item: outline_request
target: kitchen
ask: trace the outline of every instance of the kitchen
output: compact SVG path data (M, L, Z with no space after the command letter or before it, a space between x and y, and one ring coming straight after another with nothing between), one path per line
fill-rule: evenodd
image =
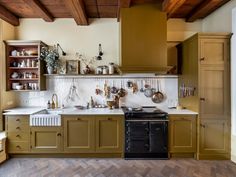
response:
M133 0L130 8L121 8L119 23L116 18L89 18L88 25L77 25L78 19L65 19L57 18L51 23L38 18L20 18L20 25L15 27L1 20L1 40L6 42L0 45L3 52L8 45L10 50L1 56L2 76L1 83L1 108L5 115L2 125L7 135L7 151L11 158L2 165L5 176L16 175L6 171L13 162L21 163L21 158L15 157L31 157L40 163L40 157L75 157L71 159L67 159L69 163L93 163L94 157L98 158L99 166L103 167L101 163L123 163L122 168L131 165L136 161L126 161L121 158L129 159L126 148L135 150L139 147L149 146L150 152L152 139L148 139L148 144L141 140L132 149L132 133L127 133L128 120L131 112L137 118L140 113L144 112L139 121L149 115L150 122L144 121L144 127L137 131L138 135L143 130L159 124L151 116L163 115L162 113L168 113L168 130L168 138L163 140L167 151L167 160L160 162L168 165L172 162L180 161L187 158L186 162L202 165L203 159L212 160L207 162L210 166L221 165L229 165L231 169L236 166L229 161L216 161L220 159L235 160L235 140L233 126L233 118L234 112L232 108L230 122L229 97L229 74L229 68L224 70L225 78L223 85L225 97L221 97L221 92L214 92L213 96L209 93L209 99L219 101L223 99L224 104L208 105L199 95L201 84L206 84L205 94L211 88L212 80L220 84L217 79L221 77L222 72L213 72L223 68L220 57L216 59L220 66L209 71L197 63L202 57L197 55L199 41L217 38L216 48L222 45L228 46L233 31L231 27L232 9L236 6L235 1L230 1L202 20L197 20L191 23L186 23L184 19L166 19L166 14L160 11L161 4L136 4ZM27 91L20 89L20 91L12 91L12 83L15 83L11 70L5 66L9 58L9 67L14 69L12 58L16 48L16 54L26 48L26 44L14 43L16 39L25 42L39 40L50 46L56 45L60 55L60 60L65 63L56 74L49 74L45 69L38 78L45 78L38 81L39 85L32 87L43 91ZM143 106L157 106L150 114L146 107L141 110L130 110L99 108L109 106L108 94L114 86L119 91L125 90L125 96L120 98L118 103L119 107L136 108ZM59 126L43 126L32 121L39 113L45 116L51 116L50 111L56 113L55 117L60 116ZM159 157L154 160L155 164L150 170L149 176L167 176L171 174L175 176L193 176L193 174L180 173L178 170L154 172L154 168L160 168ZM104 75L86 74L86 62L90 62L95 73L97 67L107 65L108 70L104 69ZM149 93L153 96L152 90L162 92L165 98L159 103L154 103L150 96L144 95ZM11 132L11 121L15 127L14 121L22 122L24 130ZM77 61L76 73L68 73L68 61ZM213 22L218 22L217 17L227 11L225 24L219 26ZM59 109L49 110L48 114L42 112L47 106L48 101L57 105ZM119 66L116 74L109 75L109 62ZM222 56L221 51L212 53L206 44L205 48L210 57ZM177 62L178 55L182 55L182 68L173 69ZM204 72L204 83L198 83L198 69ZM169 46L178 46L167 50L174 50L173 55L167 55L166 40ZM24 66L15 69L19 70L27 66L27 58L16 63ZM198 104L204 104L208 109L201 109L203 118L199 116ZM141 165L137 166L143 170L139 175L146 176L142 164L150 162L140 160ZM230 56L229 46L224 48L224 59ZM14 2L11 3L0 2L13 11ZM149 154L151 159L157 154L143 153L144 157L135 157L139 159L145 158ZM124 172L127 176L136 176L126 168ZM119 170L114 170L109 176L118 176ZM199 174L201 176L211 176L207 170ZM204 65L213 64L205 57ZM25 165L32 163L31 159L27 158ZM116 157L113 161L103 157ZM99 176L99 172L95 173L91 172L92 176ZM78 109L73 106L83 106L83 110ZM182 92L188 90L194 90L188 94ZM87 161L78 157L90 157ZM17 140L17 135L22 136L22 140ZM214 32L214 34L204 34L204 32ZM86 9L89 14L89 5L89 1ZM215 114L209 114L214 108ZM228 176L234 176L234 170ZM166 75L167 70L173 74ZM22 6L26 9L26 5L22 2ZM189 54L191 59L185 60ZM63 57L62 50L67 54ZM106 16L100 12L100 17ZM208 132L203 132L209 126ZM147 133L149 138L153 133ZM27 176L31 173L21 173ZM231 100L231 107L235 101ZM61 176L57 172L54 176ZM225 32L219 35L216 32ZM167 107L176 107L171 110ZM181 168L190 168L183 165ZM217 89L223 87L216 85ZM230 124L232 124L232 129L230 132ZM194 36L198 32L203 33ZM19 58L25 55L19 54ZM228 67L226 61L224 67ZM118 5L115 0L114 6ZM161 124L166 125L164 120ZM66 172L61 169L62 174ZM231 73L231 78L235 77ZM88 105L89 109L85 109Z

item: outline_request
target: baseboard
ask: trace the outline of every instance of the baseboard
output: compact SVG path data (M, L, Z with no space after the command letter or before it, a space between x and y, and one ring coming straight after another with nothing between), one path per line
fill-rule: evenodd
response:
M231 161L235 163L236 163L236 155L231 154Z
M195 154L193 153L170 153L170 158L194 158L195 156Z
M10 157L25 158L122 158L123 156L124 155L119 153L115 154L107 154L90 153L86 154L9 154Z
M230 160L230 154L197 154L197 159L200 160Z

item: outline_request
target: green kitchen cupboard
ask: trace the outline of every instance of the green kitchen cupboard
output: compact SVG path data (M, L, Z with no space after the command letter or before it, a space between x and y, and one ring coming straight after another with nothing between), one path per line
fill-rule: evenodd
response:
M97 116L95 120L96 124L96 152L103 153L121 153L123 149L123 143L124 137L123 139L124 129L124 118L121 116Z
M94 118L89 116L86 117L82 116L65 116L63 117L64 123L64 151L70 153L94 153L95 151L95 135L94 133L95 129L94 122Z
M169 118L169 151L171 154L182 154L180 153L188 154L193 156L196 152L197 132L196 133L197 127L196 123L197 121L197 116L195 115L170 115Z
M63 151L62 140L62 132L61 127L31 127L30 133L31 139L31 152L34 153L60 153Z

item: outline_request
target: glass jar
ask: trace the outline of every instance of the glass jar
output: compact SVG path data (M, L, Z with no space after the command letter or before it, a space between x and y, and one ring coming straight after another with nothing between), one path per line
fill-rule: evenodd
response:
M108 65L109 70L109 74L114 74L114 63L109 63L109 67Z

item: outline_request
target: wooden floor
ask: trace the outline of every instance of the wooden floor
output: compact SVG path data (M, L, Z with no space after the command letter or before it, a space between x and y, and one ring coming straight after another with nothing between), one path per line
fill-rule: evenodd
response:
M192 159L170 160L134 160L112 159L90 159L68 158L12 158L5 163L0 165L0 177L96 177L158 177L236 177L236 164L229 161L197 161Z

